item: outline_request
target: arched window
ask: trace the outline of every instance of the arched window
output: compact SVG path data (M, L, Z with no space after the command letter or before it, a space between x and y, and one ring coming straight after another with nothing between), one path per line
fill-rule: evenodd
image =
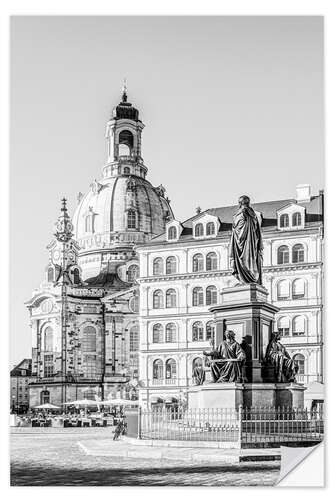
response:
M204 305L204 295L203 288L201 287L196 287L193 289L192 296L192 305L195 306L199 306Z
M72 275L73 273L73 283L76 284L80 284L80 272L78 268L74 268Z
M50 282L54 282L54 271L53 267L49 267L48 269L47 276L47 281Z
M54 374L54 370L53 355L46 355L45 353L44 358L44 377L52 377Z
M293 299L299 299L304 297L305 295L305 283L304 279L298 278L300 279L295 279L292 284L292 295Z
M42 404L46 404L50 403L50 392L47 390L42 390L40 394L40 403Z
M159 275L163 274L163 262L162 258L158 258L160 257L156 258L155 258L153 262L153 275Z
M162 343L163 341L163 328L161 324L155 324L153 327L153 343Z
M83 398L85 399L92 400L96 400L97 392L95 390L91 389L87 389L83 391Z
M282 228L289 227L289 215L287 214L282 214L280 217L280 227Z
M289 263L289 248L285 245L283 245L279 247L277 253L277 263L280 264L285 264Z
M281 335L282 336L289 336L290 332L290 322L289 318L285 316L278 319L278 331Z
M153 379L158 380L164 379L163 378L163 363L161 359L155 359L153 363Z
M162 308L164 307L163 300L163 294L161 290L155 290L153 294L153 308L156 309Z
M175 226L172 226L168 228L168 239L171 240L177 239L177 230Z
M213 222L209 222L208 224L207 222L206 229L206 234L207 236L212 235L216 234L215 233L215 224Z
M130 156L133 148L134 141L133 134L128 130L122 130L119 135L119 146L118 153L119 151L119 156Z
M195 254L193 257L193 272L195 272L202 271L204 268L204 259L202 254Z
M175 379L177 375L177 370L176 361L173 359L171 358L166 361L166 379Z
M206 305L212 305L217 303L217 290L215 286L211 285L212 286L207 287L206 292Z
M53 333L53 329L49 326L45 329L44 334L44 350L47 351L53 351L53 337L54 337Z
M192 341L200 341L204 340L204 330L202 322L198 321L194 323L192 327Z
M299 212L295 212L292 216L292 226L295 227L300 226L301 224L301 213Z
M176 342L176 325L173 323L168 323L166 326L166 334L165 341L168 343Z
M139 348L139 330L138 325L134 325L130 330L129 335L129 351L132 352L138 352Z
M166 260L166 274L175 274L177 271L177 261L175 256L169 256Z
M292 330L293 336L301 336L305 335L305 318L302 316L297 316L293 318L292 325Z
M81 348L83 352L96 352L96 330L92 325L91 327L90 325L83 328L82 335L81 344Z
M130 173L130 167L124 167L124 172L123 170L124 174L125 175L129 175Z
M177 306L177 300L176 291L173 289L168 289L166 293L166 308L172 308Z
M133 283L139 275L139 268L137 265L133 264L129 266L127 270L127 279L129 283Z
M85 221L85 231L88 232L93 233L94 231L94 218L92 213L90 213L86 216Z
M211 252L207 254L206 259L206 269L207 271L216 270L217 268L217 256L215 252Z
M208 321L206 325L206 340L209 340L214 339L215 335L215 323L212 321Z
M137 222L136 211L132 209L129 209L127 213L127 228L130 229L136 229Z
M198 237L203 236L204 234L204 227L202 223L198 223L197 225L196 223L195 230L195 236Z
M303 354L297 354L293 356L293 359L295 363L296 363L298 367L298 371L297 375L304 375L305 373L305 358Z
M290 292L290 285L288 280L282 280L278 282L277 289L277 296L278 300L285 300L289 298Z
M293 246L292 251L292 262L295 263L299 263L304 262L304 248L302 244L297 244Z

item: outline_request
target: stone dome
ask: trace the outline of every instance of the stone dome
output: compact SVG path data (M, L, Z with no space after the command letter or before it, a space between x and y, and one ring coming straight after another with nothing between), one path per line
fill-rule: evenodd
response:
M162 186L155 188L144 178L130 175L118 176L92 182L90 189L84 196L80 195L78 205L73 216L74 236L80 247L80 255L97 250L105 250L131 246L137 243L143 243L147 241L153 236L160 234L165 230L165 224L173 215L169 202L164 196L164 190Z

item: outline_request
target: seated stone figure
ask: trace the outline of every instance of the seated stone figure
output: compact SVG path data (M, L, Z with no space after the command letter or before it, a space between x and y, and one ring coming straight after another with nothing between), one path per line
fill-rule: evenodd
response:
M279 341L281 337L279 332L272 333L272 337L267 347L265 359L268 364L270 363L274 368L274 374L276 382L295 382L295 378L298 371L298 366L290 356L285 347Z
M244 351L240 345L235 339L235 335L233 331L229 330L225 333L226 340L222 341L220 345L216 349L209 352L204 351L204 354L210 358L209 363L211 369L212 377L214 382L242 382L242 366L245 360L246 356Z
M195 385L201 385L204 383L205 379L205 371L201 361L201 363L197 362L193 368L193 378Z

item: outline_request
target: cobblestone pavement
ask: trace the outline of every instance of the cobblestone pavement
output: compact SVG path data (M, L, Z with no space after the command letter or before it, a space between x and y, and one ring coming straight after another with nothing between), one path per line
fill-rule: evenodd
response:
M195 463L174 460L170 461L151 459L142 459L115 457L97 457L84 454L77 443L89 444L89 440L104 439L109 436L106 429L87 430L78 430L64 429L60 432L53 433L45 431L30 429L29 432L16 433L11 435L11 486L49 486L53 485L84 486L225 486L267 486L274 485L279 475L280 465L274 462L229 464Z

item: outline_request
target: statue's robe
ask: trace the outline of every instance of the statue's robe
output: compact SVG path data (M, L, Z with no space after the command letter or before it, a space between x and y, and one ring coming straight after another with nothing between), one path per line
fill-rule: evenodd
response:
M211 359L210 364L212 376L214 382L242 382L242 365L245 359L245 353L240 344L235 341L231 343L224 341L218 346L218 348L210 353ZM221 361L219 360L227 360L229 359L237 359L237 361Z
M274 368L276 382L294 382L297 371L297 368L293 359L291 359L289 354L285 347L281 343L276 340L271 340L267 348L266 355L266 361L272 364Z
M231 241L230 244L230 252L231 266L233 270L233 275L242 283L255 283L262 284L262 253L263 246L260 223L254 210L250 207L241 207L234 215L233 220Z

